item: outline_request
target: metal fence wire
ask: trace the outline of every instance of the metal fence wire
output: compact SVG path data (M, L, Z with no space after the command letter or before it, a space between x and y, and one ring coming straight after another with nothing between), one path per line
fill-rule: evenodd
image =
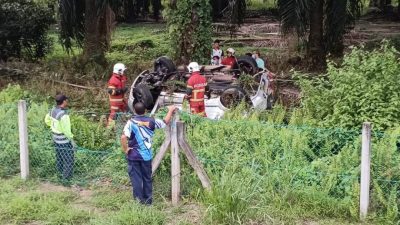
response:
M361 134L359 130L349 130L334 128L318 128L306 126L295 126L250 120L221 120L215 121L197 117L182 113L180 118L186 122L187 138L196 155L211 177L218 177L228 167L238 171L249 170L256 176L266 178L278 190L281 185L289 185L294 190L303 190L313 188L329 194L332 198L342 199L347 198L354 202L358 201L360 177ZM51 132L44 122L44 118L50 107L45 104L30 104L28 108L28 134L31 176L48 181L84 185L102 185L106 184L119 185L129 185L129 179L126 173L126 161L120 146L120 136L127 120L133 115L120 113L111 128L104 125L108 114L77 112L71 112L72 127L77 147L70 145L57 145L53 142ZM372 135L371 181L371 208L389 210L389 207L399 206L400 184L400 130ZM0 173L2 177L11 176L19 173L19 146L17 112L17 104L1 104L0 109L0 160ZM164 140L164 133L158 130L154 138L154 156ZM169 168L170 160L164 160L164 167L160 167L161 173ZM194 175L184 171L181 173L189 176Z

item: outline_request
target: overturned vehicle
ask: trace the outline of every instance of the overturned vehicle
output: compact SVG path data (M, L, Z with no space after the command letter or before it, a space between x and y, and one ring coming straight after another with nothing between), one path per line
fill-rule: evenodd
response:
M267 70L259 71L256 62L252 57L247 56L237 57L237 65L230 69L225 66L212 66L206 65L201 67L200 73L207 78L209 88L209 92L205 98L206 113L208 118L215 119L221 118L224 114L224 112L242 102L244 102L250 107L261 110L270 109L272 106L272 95L271 80L274 75ZM176 67L172 60L166 57L160 57L154 63L153 71L146 70L138 75L131 86L129 96L129 106L131 111L133 111L132 106L135 102L142 102L152 113L156 112L158 108L170 105L175 105L182 109L185 100L186 88L186 83L190 76L190 74L185 66Z

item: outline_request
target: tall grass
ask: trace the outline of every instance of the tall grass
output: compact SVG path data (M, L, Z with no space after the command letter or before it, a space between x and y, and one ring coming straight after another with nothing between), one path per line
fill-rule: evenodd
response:
M185 196L202 202L207 210L207 220L212 224L241 224L256 221L260 223L268 223L272 221L288 221L295 222L305 218L315 220L322 218L355 221L358 217L358 202L360 171L360 131L335 128L324 128L310 127L311 122L296 111L289 115L282 106L268 112L245 111L243 105L233 110L228 112L223 120L215 121L184 115L180 116L187 122L187 137L198 158L212 179L213 189L208 193L203 192L196 176L187 164L182 163L182 192ZM371 209L373 215L386 223L392 223L398 220L400 169L399 139L400 129L395 129L382 133L373 133ZM89 148L77 153L75 182L104 180L114 184L129 185L125 160L117 142L106 155L95 155ZM52 143L42 119L49 106L31 103L29 110L29 139L33 176L50 179L56 175ZM1 148L0 155L2 163L0 172L12 175L18 172L18 135L16 123L16 109L1 106L0 116L4 116L0 128L8 135L0 134ZM155 180L155 195L169 198L170 160L166 158L157 172ZM127 214L138 208L123 208L119 205L130 205L129 201L120 203L131 193L127 192L118 197L103 198L94 203L106 208L122 210ZM117 213L107 221L122 224L141 220L141 215L120 217ZM154 142L154 148L157 152L163 140L162 132L157 132ZM91 126L99 133L103 132L94 121L86 120L80 126ZM151 224L162 223L164 216L157 214L154 220L144 220ZM89 136L83 132L81 137L77 137L79 143L85 144L78 139ZM4 99L9 98L4 93L0 92ZM156 213L150 210L139 213ZM96 139L109 137L100 135ZM97 143L90 141L86 143Z

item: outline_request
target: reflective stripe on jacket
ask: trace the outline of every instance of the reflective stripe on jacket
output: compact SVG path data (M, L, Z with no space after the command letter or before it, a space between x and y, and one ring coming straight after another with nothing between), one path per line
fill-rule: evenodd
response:
M198 72L193 72L187 83L187 88L192 89L192 93L191 95L190 102L204 102L204 99L205 89L207 85L207 81L205 77L203 76Z
M112 74L112 75L108 83L108 89L111 89L113 93L109 94L109 99L111 107L111 109L114 105L114 109L116 106L120 106L125 104L124 97L124 93L118 94L117 96L116 91L118 89L124 89L126 84L127 79L125 75Z
M51 110L49 114L46 115L45 120L46 124L51 128L54 142L58 144L64 144L69 143L71 139L72 141L73 135L71 131L70 119L68 114L66 110L59 107L56 107Z

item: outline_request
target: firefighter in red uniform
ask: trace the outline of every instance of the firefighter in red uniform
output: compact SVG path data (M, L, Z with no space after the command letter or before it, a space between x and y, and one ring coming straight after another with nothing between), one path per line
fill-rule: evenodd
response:
M116 63L118 64L115 64L113 69L113 73L108 83L108 86L107 91L109 95L110 105L110 114L108 120L108 125L113 124L115 119L116 119L116 113L119 112L125 112L126 110L127 103L124 95L126 94L127 88L125 87L127 80L127 78L124 73L126 69L125 65L121 63Z
M227 66L227 68L232 69L234 68L236 63L237 63L236 57L234 56L235 54L235 52L233 48L228 48L226 52L227 53L227 57L226 57L222 60L221 64Z
M207 81L205 77L200 74L200 67L197 62L191 62L187 68L191 74L191 75L187 83L187 98L189 99L190 109L192 114L196 114L201 116L206 117L205 108L204 98L207 87Z

